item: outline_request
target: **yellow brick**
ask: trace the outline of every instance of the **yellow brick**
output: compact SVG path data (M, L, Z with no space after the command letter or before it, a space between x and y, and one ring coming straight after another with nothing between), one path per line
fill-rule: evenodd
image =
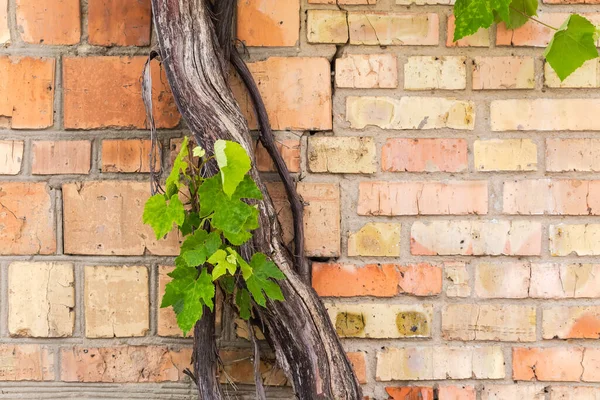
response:
M308 10L307 19L307 38L310 43L346 43L348 40L348 25L346 13L345 11L330 10Z
M407 90L416 90L439 89L456 90L465 89L466 85L466 57L456 56L438 57L426 56L420 57L409 57L407 62L404 67L404 88Z
M385 256L396 257L400 256L401 224L383 223L368 223L361 228L358 232L350 232L348 240L348 256Z
M600 63L598 59L593 59L585 62L585 63L562 82L560 80L550 65L546 62L544 66L545 80L545 86L553 88L592 88L599 87L600 83L598 75L600 66Z
M475 169L481 171L530 171L537 170L537 147L535 143L528 139L493 139L491 140L476 140L474 143L474 159Z
M564 224L550 225L550 249L552 256L567 256L573 253L580 256L600 255L600 224L578 224L574 225Z
M320 173L372 173L376 172L375 158L376 154L375 141L370 137L316 137L309 137L308 144L308 166L311 172Z
M439 19L438 14L432 13L371 13L351 12L348 16L350 39L350 43L356 45L437 45L439 42Z

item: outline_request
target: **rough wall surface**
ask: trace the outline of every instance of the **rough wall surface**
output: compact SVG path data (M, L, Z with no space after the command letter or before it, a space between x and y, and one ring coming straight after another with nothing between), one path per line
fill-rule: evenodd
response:
M513 32L500 26L452 44L453 21L447 0L239 0L237 37L248 45L251 69L259 83L285 160L301 181L298 188L306 203L306 252L313 258L313 286L323 299L370 399L509 400L588 400L600 398L600 224L600 138L600 64L594 59L562 84L543 60L542 51L552 32L532 22ZM144 201L149 195L149 142L140 90L140 71L153 42L148 0L0 0L0 349L0 399L193 399L193 387L183 372L189 365L191 339L181 337L171 311L157 308L179 245L176 234L158 242L140 220ZM218 313L225 382L234 381L240 392L227 385L228 395L252 398L252 374L244 326L236 325L230 308ZM153 65L155 114L163 150L160 166L167 169L185 131L160 68ZM581 12L600 22L597 0L546 0L540 7L540 20L558 26L569 12ZM269 188L279 210L287 240L291 240L290 213L266 152L258 145L257 164L271 181ZM263 376L271 398L290 398L285 379L270 360L264 360ZM235 79L231 82L252 127L255 123L247 97Z

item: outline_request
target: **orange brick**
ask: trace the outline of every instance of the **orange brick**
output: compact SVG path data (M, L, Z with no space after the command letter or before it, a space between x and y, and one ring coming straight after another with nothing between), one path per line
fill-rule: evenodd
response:
M282 156L286 165L288 168L289 172L295 173L300 172L300 141L297 139L286 139L282 140L277 140L276 145L279 152ZM259 171L264 172L276 172L275 166L267 151L260 142L258 142L255 150L256 158L256 165Z
M55 215L49 188L43 183L11 182L0 183L0 255L9 255L51 254L56 251L55 222Z
M134 139L132 140L104 140L102 143L102 161L101 168L103 172L120 172L125 173L146 172L150 172L150 161L149 156L151 149L151 140ZM160 171L160 156L156 158L155 166L155 170Z
M398 266L398 271L400 275L399 280L399 293L408 294L418 296L430 296L440 294L442 289L442 268L426 263L420 263L403 266Z
M385 389L389 396L390 396L390 400L433 400L433 388L425 387L386 387Z
M223 384L230 383L254 385L254 370L251 351L241 350L221 350L218 355L223 362L222 372L220 374L220 382ZM263 355L261 355L260 371L264 386L279 386L286 385L287 379L283 372L272 360L268 359Z
M351 88L396 88L398 85L397 57L391 54L348 54L343 57L336 59L336 84L338 87Z
M54 92L55 60L51 58L41 58L0 56L0 124L6 117L13 129L43 129L53 125L54 111L53 102Z
M355 373L359 382L359 383L363 384L367 383L366 366L365 352L348 352L347 356L353 367Z
M153 254L160 255L178 255L180 246L177 233L172 231L165 239L157 240L150 227L142 223L142 215L145 202L150 197L149 182L121 181L102 181L100 182L70 183L63 185L64 233L64 251L68 254L129 255L141 255L148 251Z
M313 263L312 268L313 277L312 281L313 287L320 296L346 297L359 296L392 297L398 295L399 275L395 265L380 265L372 264L361 267L348 264L339 264Z
M91 166L91 141L82 140L80 141L32 141L32 173L36 175L67 174L88 174Z
M330 63L326 58L304 57L273 57L264 61L249 63L248 66L253 75L265 103L272 129L277 130L328 130L332 128L332 100ZM249 124L251 129L256 129L256 122L251 102L246 91L237 78L232 81L232 89Z
M102 46L148 46L150 43L151 21L151 0L88 0L88 25L89 43Z
M300 4L299 0L288 0L284 1L272 0L239 0L237 4L237 33L238 39L242 41L248 46L263 46L267 47L278 46L295 46L299 39L300 17Z
M468 169L468 153L466 140L462 139L423 139L396 138L392 139L388 139L382 149L382 170L392 172L436 172L440 171L447 172L462 172Z
M66 45L79 43L81 34L80 9L80 0L16 0L16 11L17 29L20 33L23 40L28 43L51 45Z
M447 34L446 47L489 47L490 45L489 30L481 28L474 34L463 38L455 42L453 39L454 38L455 24L455 18L452 14L448 18L447 30Z
M499 89L533 89L535 85L534 68L534 61L533 57L475 57L473 61L473 68L472 81L474 90Z
M341 221L340 189L338 184L320 183L310 183L302 182L297 185L298 194L301 196L305 204L304 213L305 250L307 255L313 257L335 257L340 255L341 251L341 243L340 239Z
M440 386L438 389L438 400L476 400L476 389L472 386Z
M54 356L50 350L46 347L35 344L29 344L13 345L5 344L0 346L0 362L2 366L0 370L0 378L4 381L54 381L55 377L54 362Z
M185 377L184 370L190 367L191 349L185 348L179 350L158 346L129 346L92 348L76 346L61 349L60 355L61 365L60 380L67 382L95 382L118 383L136 383L180 381Z
M488 204L487 181L468 181L436 182L432 181L418 182L360 182L359 187L358 215L384 215L388 216L401 215L423 215L474 214L487 214Z
M10 32L8 24L8 0L0 0L0 44L7 44L11 42Z
M564 339L597 339L600 335L600 307L596 306L574 306L570 307L553 307L544 309L542 323L544 339L553 339L557 338Z
M146 128L146 114L141 95L141 76L147 57L112 57L66 57L63 61L64 97L64 124L67 129L87 129L111 127L124 128ZM178 125L180 117L169 88L165 86L166 78L163 71L159 69L158 62L153 61L152 73L154 117L158 128L172 128Z
M432 13L377 13L349 12L348 19L350 39L350 44L357 45L437 45L439 42L439 18L438 14Z
M583 354L583 349L579 347L552 347L550 348L513 348L513 380L520 380L559 381L566 381L575 382L579 381L584 370L582 366Z
M13 140L8 141L0 140L0 175L15 175L20 172L23 158L24 142Z

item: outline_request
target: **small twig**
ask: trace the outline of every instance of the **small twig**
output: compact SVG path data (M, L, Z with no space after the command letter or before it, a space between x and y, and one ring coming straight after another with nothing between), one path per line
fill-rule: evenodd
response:
M197 379L193 372L188 368L187 368L183 370L183 373L191 378L194 383L197 384Z
M549 28L553 30L558 31L559 29L550 25L547 24L533 17L528 15L522 11L512 6L509 6L511 9L521 14L527 18L531 20Z

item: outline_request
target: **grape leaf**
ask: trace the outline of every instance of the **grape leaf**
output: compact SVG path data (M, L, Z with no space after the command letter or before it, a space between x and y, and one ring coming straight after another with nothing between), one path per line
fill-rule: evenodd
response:
M245 289L239 289L236 294L236 305L238 306L239 314L241 318L247 321L251 316L250 293Z
M266 300L265 296L273 300L284 300L283 294L278 284L270 279L283 279L286 277L273 262L267 259L266 255L261 253L255 253L250 263L253 272L249 279L246 280L246 284L256 303L264 307L266 306Z
M216 140L214 147L214 152L221 174L223 190L227 196L231 197L251 167L251 161L245 149L238 143L230 141L220 140Z
M516 29L524 25L529 19L528 17L537 15L538 0L513 0L510 4L510 16L508 21L505 21L506 27L509 29Z
M157 238L160 239L170 232L173 228L174 223L180 226L184 223L185 217L185 209L177 194L174 194L167 203L165 195L157 194L148 199L145 205L143 215L143 222L151 226Z
M214 265L212 273L212 280L214 281L228 272L233 276L237 269L237 264L230 261L236 261L235 258L231 260L227 252L223 249L219 249L208 259L208 263Z
M185 136L181 145L180 150L175 160L174 159L173 167L166 181L166 193L168 197L170 197L178 192L182 184L180 179L180 175L182 172L185 176L189 165L185 160L189 155L188 145L189 141L188 137Z
M187 212L185 218L184 223L181 225L180 230L183 236L186 236L192 233L196 229L200 227L201 220L199 214L195 212Z
M554 35L544 54L548 62L562 81L581 66L586 61L598 57L598 51L595 44L595 38L596 28L589 20L577 14L573 14L568 18Z
M180 255L176 260L176 265L183 261L185 266L194 267L204 264L209 256L215 253L222 244L221 236L216 232L209 233L203 230L199 229L194 232L194 234L187 237L186 238L181 247Z
M454 8L455 22L454 41L473 34L477 32L479 28L489 28L495 22L495 18L498 17L505 22L510 21L510 13L509 6L512 0L456 0Z
M230 276L225 276L220 279L219 278L219 283L222 289L228 294L233 294L235 287L235 281L234 277Z

